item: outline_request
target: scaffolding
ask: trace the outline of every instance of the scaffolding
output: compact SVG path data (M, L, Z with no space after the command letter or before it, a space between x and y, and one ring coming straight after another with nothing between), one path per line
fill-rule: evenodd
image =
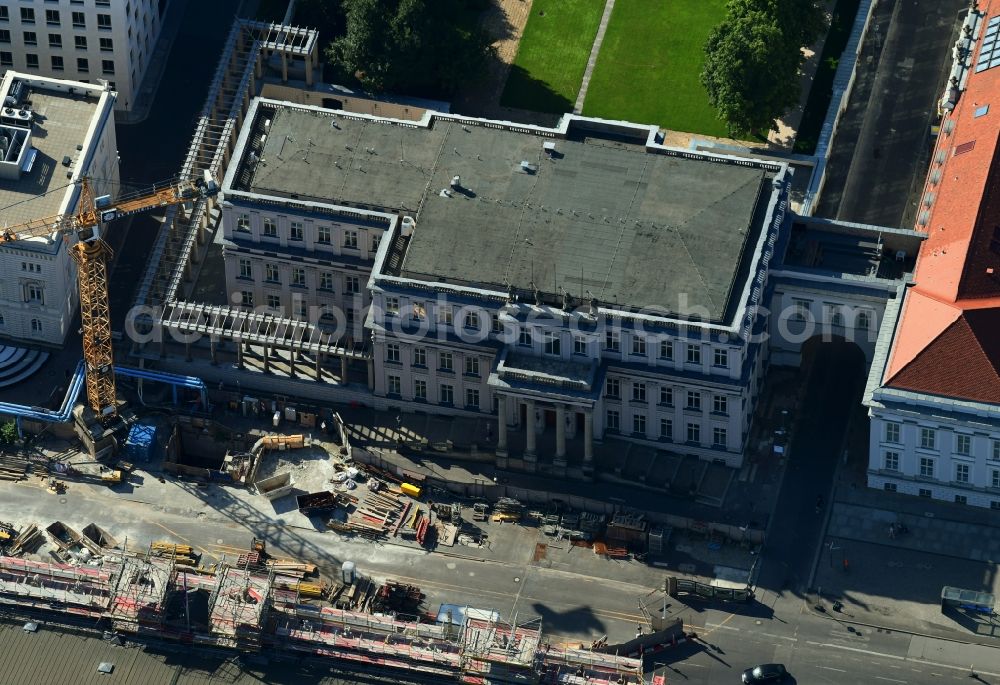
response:
M546 646L540 655L541 684L556 683L568 685L621 685L643 683L643 659L606 654L588 650Z
M261 637L272 587L271 574L245 568L236 568L223 564L216 576L217 583L209 601L209 631L219 645L254 651L260 648Z
M119 552L105 558L105 563L118 567L109 610L115 629L130 633L157 632L162 628L166 599L175 575L174 560L148 555L138 555L125 552Z
M537 618L521 624L516 624L516 617L512 622L502 621L496 613L489 619L468 616L462 631L461 639L463 656L463 671L467 674L487 676L491 682L508 680L516 682L522 681L527 671L535 668L542 631L541 619Z
M105 615L111 600L114 569L103 566L75 566L35 561L13 557L1 556L0 561L0 602L98 618Z

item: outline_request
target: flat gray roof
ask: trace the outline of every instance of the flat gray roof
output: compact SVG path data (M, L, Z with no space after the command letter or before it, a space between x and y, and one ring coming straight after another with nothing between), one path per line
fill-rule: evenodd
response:
M703 156L697 159L648 152L644 146L595 137L596 133L557 138L495 126L468 125L435 116L428 126L401 125L287 106L260 108L250 145L258 144L257 160L245 157L233 184L235 190L316 202L381 209L415 216L417 227L407 246L398 275L421 280L456 282L506 291L508 283L521 291L570 292L574 297L675 314L699 314L714 321L725 317L744 258L744 245L755 244L765 217L774 173L754 164L733 164ZM263 119L271 119L264 146L258 146ZM460 176L460 188L445 196L453 176ZM554 142L557 153L550 156L543 151L544 142ZM533 173L522 171L522 160L538 169Z
M70 183L67 173L76 167L62 167L62 159L68 155L75 164L83 153L76 148L83 144L99 103L96 98L39 89L31 92L30 100L36 116L32 131L31 144L38 152L31 172L23 175L16 181L0 178L0 222L8 226L35 219L40 219L59 213Z

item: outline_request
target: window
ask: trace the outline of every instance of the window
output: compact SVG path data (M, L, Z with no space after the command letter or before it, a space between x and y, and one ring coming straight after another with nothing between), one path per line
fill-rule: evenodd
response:
M1000 469L991 469L991 487L995 489L1000 489Z
M692 364L701 364L701 349L700 345L694 344L688 344L686 350L686 362Z
M0 66L13 66L13 57L12 52L0 51Z
M838 327L844 327L844 320L841 308L829 306L826 308L827 318L831 326Z
M388 343L386 346L386 361L392 363L400 363L400 348L398 343Z
M301 318L305 317L307 314L307 307L305 302L301 298L297 296L293 298L293 302L295 307L295 316Z
M998 501L994 500L990 502L990 508L993 510L1000 510L1000 501Z
M646 340L638 335L633 334L632 339L632 355L646 355Z
M450 352L439 352L439 369L445 371L453 371L453 354Z
M276 310L281 308L281 301L279 295L269 294L267 297L267 306L272 309Z
M9 29L0 29L0 43L11 43L11 35Z
M531 329L527 328L521 328L519 334L519 341L518 341L520 345L528 346L532 346L532 338Z
M895 471L899 471L900 457L900 453L895 451L886 451L884 454L884 461L883 468L886 470Z
M646 402L646 387L645 383L637 382L632 383L632 400L638 402Z
M864 331L870 330L871 324L871 316L867 311L862 311L857 313L856 324L857 329Z
M331 244L331 230L329 226L321 225L317 227L317 242L321 244Z
M716 367L725 368L729 368L728 350L724 349L715 349L713 353L713 365Z
M995 461L1000 461L1000 440L993 439L995 440L991 440L991 453L990 458Z
M920 447L924 449L936 449L936 430L931 428L922 427L920 430Z
M375 254L378 250L380 244L381 236L379 235L373 235L371 242L371 252Z
M701 393L696 391L687 391L687 400L685 408L692 410L701 410Z
M64 68L64 61L62 56L51 56L51 66L53 70L62 71Z
M550 331L545 331L543 335L544 345L544 351L546 354L557 355L561 355L561 340L558 334Z
M242 214L237 217L236 230L238 232L251 233L250 220L249 215Z
M727 429L723 427L713 427L713 446L717 447L728 448Z
M794 310L790 320L804 322L809 318L810 312L810 301L796 300L793 302Z
M105 14L97 14L97 25L100 30L111 30L111 15Z
M37 34L33 31L24 31L23 36L25 45L30 46L37 46Z
M665 418L660 418L660 437L664 439L671 440L673 436L672 427L672 420Z
M608 410L606 414L606 429L609 431L616 431L620 430L620 413L616 410Z
M971 436L961 434L957 434L955 437L956 441L955 451L957 455L970 456L971 452Z
M32 68L39 68L39 55L31 53L26 53L26 61L27 67Z
M280 283L280 274L278 266L276 264L268 263L266 266L266 272L265 281L272 283Z
M498 334L503 332L503 326L501 322L498 314L492 312L491 317L491 329L494 334Z
M252 291L241 291L241 305L248 307L254 307L254 296Z
M717 395L713 397L713 413L727 415L728 413L728 397Z
M292 278L291 285L298 287L306 287L306 273L304 268L298 267L293 267L292 272Z
M320 274L318 290L328 292L332 292L334 288L333 283L333 272L321 272Z
M918 490L918 496L926 498L931 498L932 494L930 489L929 489L922 488Z
M453 324L453 308L449 305L439 305L437 308L438 322L443 325L450 326Z
M414 379L414 399L427 401L427 385L425 380L421 379Z
M959 483L969 483L970 468L969 464L965 463L955 464L955 481Z
M45 11L46 15L46 24L51 25L58 26L60 23L60 12L57 10L52 10L50 9Z
M252 264L251 259L241 258L239 260L239 278L244 279L253 279L252 270Z
M659 358L662 360L673 361L673 346L672 341L664 340L660 342L659 349Z
M112 0L95 0L95 5L100 6L109 6L111 1Z
M955 495L954 497L954 501L956 504L960 504L964 505L967 504L967 497L964 495Z
M113 60L102 60L102 73L112 75L115 73L115 68Z
M103 52L113 52L113 38L100 38L99 41L100 50Z
M440 384L440 391L439 400L441 404L453 404L454 400L453 393L453 386L448 384Z
M350 249L358 249L358 232L354 230L345 230L344 235L344 242L343 247Z
M691 443L700 443L701 440L700 435L700 424L694 423L687 423L687 441Z
M74 45L77 50L86 50L88 47L87 40L87 36L74 36Z
M883 486L884 491L889 492L897 492L897 486L895 483L891 483L887 482Z
M885 422L884 434L885 436L884 441L889 443L900 444L900 424L895 422Z
M48 37L49 48L62 48L62 38L60 34L49 34Z
M0 21L9 21L9 8L5 6L0 6Z
M38 333L42 332L42 324L41 320L37 319L31 319L30 323L32 332Z
M480 401L480 394L478 389L470 388L466 388L466 399L465 403L467 407L479 409Z
M73 11L72 14L72 23L75 28L85 28L86 24L85 17L85 12Z
M935 461L933 458L925 457L921 457L919 461L919 475L923 477L934 477Z
M262 234L264 237L277 238L277 226L276 221L272 218L264 218L262 224Z
M38 284L31 283L26 286L25 291L25 302L36 304L44 304L44 294L43 287Z
M385 296L385 314L389 316L399 316L400 302L398 297L390 296Z
M303 241L303 224L298 221L291 221L289 225L289 240L296 241Z
M413 349L413 366L419 366L426 367L426 349L418 347Z
M89 62L87 58L77 58L77 68L78 72L85 73L89 73Z
M358 276L345 276L345 290L347 294L356 294L360 292L360 282Z
M645 435L646 431L646 419L645 415L637 414L633 416L633 433L641 435Z
M620 380L617 378L607 378L606 381L605 395L609 398L620 399Z
M21 18L21 22L25 24L35 24L35 16L34 9L30 8L21 8L20 12Z
M673 390L671 387L661 386L659 390L659 405L672 406L674 402L673 395Z
M479 358L471 355L465 357L465 374L472 376L479 376L480 373Z
M388 382L387 387L387 393L391 395L401 395L401 378L396 375L390 375L386 378Z
M475 312L465 312L464 323L465 328L469 329L478 330L480 327L480 323L479 314Z
M620 351L620 335L619 331L609 329L606 331L605 348L606 350L615 352Z

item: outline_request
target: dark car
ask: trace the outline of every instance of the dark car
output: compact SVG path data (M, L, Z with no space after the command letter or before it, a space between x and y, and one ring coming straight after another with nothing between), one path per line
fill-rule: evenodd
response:
M775 683L784 681L788 674L785 668L782 664L762 664L746 670L742 673L742 680L743 684Z

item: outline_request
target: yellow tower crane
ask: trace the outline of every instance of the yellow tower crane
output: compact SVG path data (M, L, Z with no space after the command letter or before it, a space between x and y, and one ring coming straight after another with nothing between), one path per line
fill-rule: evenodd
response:
M117 415L117 405L108 288L107 263L113 252L101 236L101 224L156 209L184 203L218 194L218 184L206 171L204 177L193 181L184 180L173 182L161 188L112 201L109 195L94 197L89 178L80 178L81 191L76 213L47 217L0 229L0 244L18 240L59 234L67 240L73 235L79 240L68 249L78 266L78 279L88 404L98 417L107 420Z

